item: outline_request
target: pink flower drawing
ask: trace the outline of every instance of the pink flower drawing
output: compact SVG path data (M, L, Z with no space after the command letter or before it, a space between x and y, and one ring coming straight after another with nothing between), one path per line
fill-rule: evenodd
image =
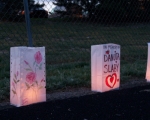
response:
M39 64L42 60L42 56L40 51L36 52L36 54L34 56L36 63Z
M35 82L36 78L36 73L32 72L29 72L26 76L26 81L31 84L34 82Z

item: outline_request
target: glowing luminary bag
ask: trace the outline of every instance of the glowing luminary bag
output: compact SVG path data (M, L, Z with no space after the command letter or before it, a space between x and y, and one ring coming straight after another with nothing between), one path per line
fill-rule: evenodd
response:
M120 84L120 45L114 44L103 44L99 45L92 45L91 48L91 89L92 91L103 92L108 91L110 90L119 88Z
M146 77L147 82L150 82L150 43L148 43L148 53L147 64Z
M45 88L46 84L46 80L45 73L46 75L45 68L45 47L11 47L10 52L10 104L14 105L18 107L27 105L39 102L43 102L46 101L46 90Z

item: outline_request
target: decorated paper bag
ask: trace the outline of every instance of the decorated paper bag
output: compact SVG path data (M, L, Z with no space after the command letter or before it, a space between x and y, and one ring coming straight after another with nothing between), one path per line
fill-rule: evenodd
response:
M147 64L146 77L147 82L150 82L150 43L148 43L148 53Z
M45 79L46 81L45 74L45 47L11 47L10 52L10 103L18 107L27 105L39 102L43 102L46 101L46 90L45 88L46 84Z
M120 84L120 45L114 44L103 44L99 45L92 45L91 48L91 87L92 91L103 92L108 91L110 90L119 88Z

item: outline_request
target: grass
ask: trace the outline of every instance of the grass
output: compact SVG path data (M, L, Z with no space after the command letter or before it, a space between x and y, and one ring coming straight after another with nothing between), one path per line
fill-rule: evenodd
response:
M150 24L140 24L136 23L132 24L126 24L118 26L113 25L109 25L93 24L85 22L70 22L64 21L60 19L31 19L33 42L34 46L46 46L46 68L47 76L46 74L47 87L46 85L47 91L51 91L57 89L62 89L70 87L90 87L91 74L90 67L90 47L95 44L114 43L121 45L121 82L124 83L128 79L134 77L138 77L145 78L146 65L147 61L147 44L150 38ZM9 71L9 65L10 47L15 46L28 46L28 42L25 24L26 23L0 22L0 88L1 86L0 95L0 101L4 100L9 98L9 80L10 76Z
M90 68L89 64L85 63L79 63L81 64L65 65L60 66L56 67L54 67L46 66L48 67L47 70L47 81L51 81L47 84L47 90L52 90L60 88L59 89L70 87L72 86L75 87L88 87L90 84Z
M89 63L75 63L77 64L73 64L56 66L47 65L47 73L46 80L47 84L46 87L47 91L51 91L59 89L66 89L72 87L90 87L91 79L91 69ZM134 78L143 78L145 77L146 65L146 61L142 61L138 60L131 64L130 63L122 64L121 65L121 71L120 69L121 75L121 84L122 84L126 83L129 79ZM9 99L9 79L10 78L6 77L0 80L0 89L1 87L0 94L0 101L4 101L3 100Z

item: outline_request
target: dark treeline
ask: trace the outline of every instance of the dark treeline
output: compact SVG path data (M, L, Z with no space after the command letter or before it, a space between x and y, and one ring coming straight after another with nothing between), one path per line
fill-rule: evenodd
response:
M24 5L23 0L0 0L0 20L4 20L15 21L20 22L18 21L23 21L25 20L25 16L23 14L22 16L18 14L20 12L18 11L23 11L24 9ZM42 7L45 5L43 4L35 4L35 1L33 0L28 0L29 5L28 5L29 7L29 11L31 8L35 8Z
M76 13L76 17L78 17L80 13L81 14L80 16L86 15L86 18L91 21L93 22L96 21L96 22L98 21L110 23L117 22L146 22L150 20L150 0L73 0L75 1L69 0L59 0L55 3L54 3L55 5L60 6L64 6L66 9L66 11L60 11L58 10L55 12L61 14L61 16L75 16Z

